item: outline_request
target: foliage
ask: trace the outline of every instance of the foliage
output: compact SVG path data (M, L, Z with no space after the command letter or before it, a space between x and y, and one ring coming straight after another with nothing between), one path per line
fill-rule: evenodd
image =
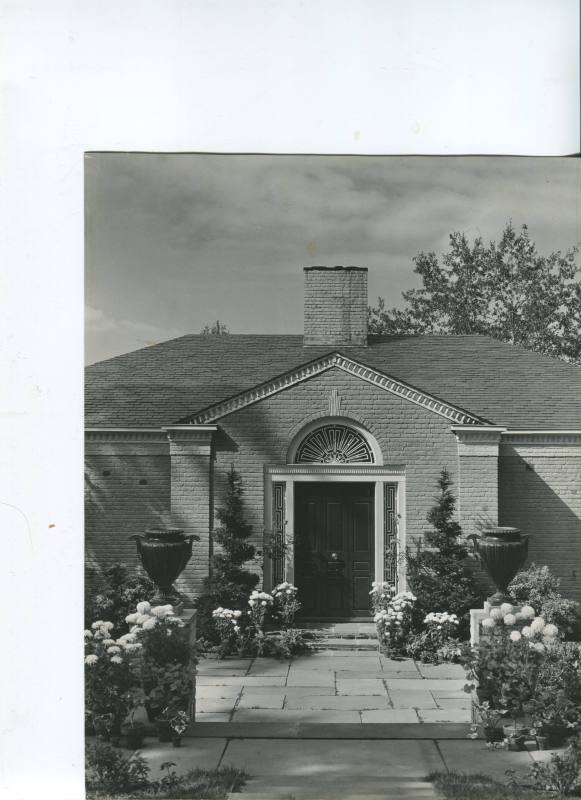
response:
M88 799L118 800L122 797L133 798L156 798L162 800L166 798L196 800L221 800L227 797L229 792L240 792L249 776L245 771L231 766L222 767L216 770L194 769L183 775L176 775L174 762L163 762L160 766L162 777L153 781L150 777L150 770L145 760L138 754L127 757L119 750L107 744L98 743L87 747L86 761L87 769L86 786Z
M148 668L160 667L170 664L177 664L186 665L192 661L191 649L188 640L179 632L185 626L181 619L174 614L173 605L168 605L151 607L150 602L143 601L137 605L137 610L126 617L126 622L131 625L130 633L138 640L142 647L142 657L145 664Z
M389 657L401 657L407 654L407 644L412 628L413 611L416 598L411 592L400 592L392 596L385 608L381 608L374 614L374 619L377 629L378 638ZM381 585L375 585L373 592L381 594ZM377 601L373 600L374 606Z
M430 612L447 612L457 615L462 621L460 633L465 633L467 626L467 615L470 609L482 604L482 598L476 587L474 579L466 570L465 563L468 553L467 547L460 539L462 532L461 527L454 519L456 501L451 489L453 483L448 471L444 467L438 480L439 494L435 499L435 503L426 517L433 528L425 533L425 543L420 541L413 547L408 547L406 553L409 586L417 597L417 612L420 619Z
M556 642L553 646L547 648L544 658L540 666L532 709L534 725L565 725L571 728L577 727L581 720L581 661L579 649L567 643Z
M301 607L301 603L298 599L298 588L288 582L283 582L275 587L272 592L274 604L273 612L275 617L280 620L284 629L293 628L296 616Z
M407 654L413 658L430 663L438 663L457 660L460 654L460 643L456 637L459 625L459 621L456 615L445 612L432 612L425 616L423 621L424 629L418 633L412 633L408 640L407 649Z
M581 287L580 272L575 263L576 247L562 254L559 250L546 256L539 254L525 224L518 233L509 220L498 243L492 241L486 246L481 237L477 237L471 246L465 234L456 231L450 235L450 250L439 259L434 252L420 252L413 260L415 264L414 272L422 279L423 287L403 292L406 308L386 310L384 299L379 298L377 308L370 309L369 331L376 334L481 334L531 350L578 363L581 359Z
M98 741L94 745L86 747L86 790L97 789L113 793L127 793L146 788L149 784L149 768L145 760L139 753L128 758L118 749L107 743Z
M141 647L130 633L116 640L111 637L113 622L98 620L85 633L85 706L90 720L99 715L110 715L114 726L120 725L134 703L130 690L137 685L138 681L134 664L136 655Z
M540 566L533 562L527 569L519 571L509 586L509 593L516 603L527 603L539 610L539 614L547 621L556 625L564 632L567 638L581 639L581 604L563 597L559 591L561 580L552 574L548 566Z
M491 703L494 708L503 709L515 720L525 712L533 709L537 692L539 676L550 651L559 646L557 628L536 615L533 608L525 606L517 613L511 604L506 603L499 607L492 608L489 617L482 621L482 634L478 647L465 649L463 662L467 677L472 683L465 686L466 691L472 691L477 681L478 686L491 694ZM525 623L519 631L517 627Z
M581 789L581 740L578 735L571 741L562 755L554 753L548 763L536 762L530 767L531 775L536 788L556 793L558 797L577 795L577 790Z
M197 622L199 635L213 642L218 642L218 634L212 620L212 611L220 606L236 610L246 609L248 595L258 583L258 576L244 568L244 564L255 556L255 549L248 541L252 531L251 526L244 520L243 507L243 492L240 475L232 467L228 475L227 493L224 506L217 511L217 517L222 526L214 531L213 539L221 547L219 552L214 553L211 560L211 575L205 579L202 593L196 603L198 614Z
M148 701L153 712L158 716L162 715L166 719L173 717L178 711L187 709L189 703L193 695L194 685L192 673L189 667L179 664L169 664L154 670L154 685L148 695Z
M125 564L117 563L106 569L102 577L105 585L94 598L88 598L85 623L87 627L96 619L103 619L113 622L116 631L120 634L128 630L125 620L126 616L134 609L137 603L152 596L155 591L155 585L148 576L138 570L131 572Z
M229 335L230 332L226 324L220 321L221 320L217 320L211 325L205 325L200 334L207 336L212 335Z
M222 658L235 653L241 656L264 656L289 657L295 654L307 652L311 649L302 632L294 627L295 614L301 608L297 598L297 589L291 583L285 582L275 587L272 594L254 590L248 600L248 608L247 612L220 607L212 612L214 623L219 636L219 641L216 647L217 654ZM283 627L281 631L266 632L265 627L269 620L282 622Z
M428 780L432 782L441 795L446 800L515 800L547 800L554 795L516 784L512 781L508 784L503 784L487 775L479 773L473 774L465 774L454 772L438 772L429 774Z

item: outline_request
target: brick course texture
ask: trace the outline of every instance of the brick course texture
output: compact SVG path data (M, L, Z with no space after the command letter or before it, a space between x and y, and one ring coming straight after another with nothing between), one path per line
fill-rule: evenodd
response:
M450 470L459 504L460 519L467 533L496 520L498 490L499 524L514 525L531 534L530 558L549 565L562 579L563 592L581 600L579 572L581 561L581 449L567 446L500 446L500 461L493 456L458 455L458 446L449 421L404 399L400 399L336 367L221 419L211 453L173 446L171 458L169 442L166 455L86 455L87 508L86 513L87 563L105 566L115 561L137 564L135 545L126 538L151 526L170 522L202 537L194 546L194 556L178 586L191 597L195 596L208 569L211 548L210 533L214 511L224 500L228 468L232 465L242 474L247 519L253 527L253 542L260 551L263 545L264 464L285 464L290 443L303 426L329 414L329 398L334 388L340 397L341 415L353 419L371 432L382 451L384 464L404 465L406 477L408 543L427 529L426 515L437 492L436 482L443 466ZM260 557L254 569L260 573Z
M304 269L304 345L367 345L367 336L368 273L366 269L356 268L313 268Z
M581 446L529 445L501 445L499 480L499 515L501 524L514 526L530 534L529 549L529 560L548 565L561 579L561 592L581 602Z

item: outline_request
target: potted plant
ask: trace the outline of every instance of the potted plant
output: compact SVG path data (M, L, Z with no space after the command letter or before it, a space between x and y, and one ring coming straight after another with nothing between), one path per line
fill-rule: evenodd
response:
M171 717L170 721L170 725L172 732L172 743L174 747L180 746L182 737L188 727L189 723L188 715L185 711L181 710Z
M145 734L145 727L144 723L135 720L135 714L138 709L143 706L145 697L142 688L135 687L128 691L129 716L121 726L121 732L124 737L126 749L136 750L142 747Z
M575 731L578 725L579 713L578 705L568 698L562 690L540 692L535 699L535 705L533 716L534 723L538 736L546 738L549 747L559 747L563 745L565 739Z
M156 684L149 694L148 699L152 712L156 715L155 720L158 727L158 734L161 741L171 741L172 737L170 721L179 711L187 711L191 703L194 686L191 671L188 667L178 664L171 664L156 670Z
M493 709L488 701L474 705L479 715L485 740L489 743L504 741L504 731L497 725L506 713L504 710Z

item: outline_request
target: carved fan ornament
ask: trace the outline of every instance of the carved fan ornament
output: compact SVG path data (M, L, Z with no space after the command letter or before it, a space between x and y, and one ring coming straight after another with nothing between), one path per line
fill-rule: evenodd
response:
M370 446L362 435L353 429L340 425L326 425L311 431L299 446L295 459L295 463L313 463L336 464L361 463L375 463Z

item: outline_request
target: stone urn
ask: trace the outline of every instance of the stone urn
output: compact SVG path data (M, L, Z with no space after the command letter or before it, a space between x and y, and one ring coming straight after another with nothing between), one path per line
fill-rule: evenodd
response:
M522 534L519 529L511 527L496 527L483 530L481 537L474 539L474 547L482 564L492 579L497 590L488 600L490 605L496 606L509 601L506 591L509 584L526 560L528 553L528 534Z
M175 612L179 613L183 608L183 604L179 599L173 584L186 566L192 555L192 544L194 540L198 541L200 537L193 535L185 536L183 530L175 528L150 528L143 534L134 534L128 538L136 541L137 551L141 562L148 575L156 585L157 592L150 602L154 605L172 604Z

